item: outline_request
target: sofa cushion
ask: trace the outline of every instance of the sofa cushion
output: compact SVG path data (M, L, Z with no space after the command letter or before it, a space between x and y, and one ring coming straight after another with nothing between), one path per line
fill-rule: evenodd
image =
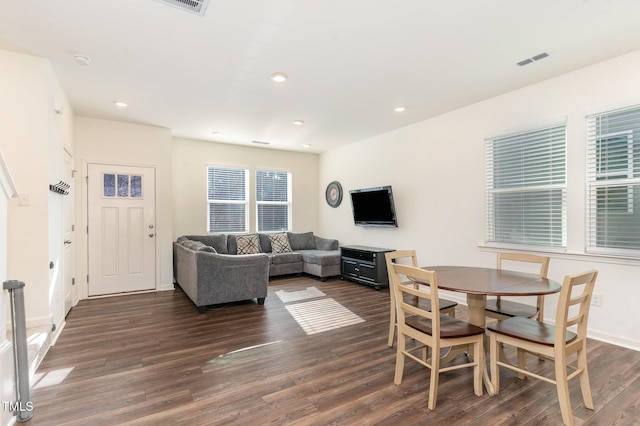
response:
M198 244L198 242L191 240L183 240L181 243L183 246L189 249L195 250L197 248Z
M274 253L282 253L291 252L292 248L289 242L287 233L278 233L276 234L269 234L269 236L271 247L271 251Z
M263 233L258 233L261 248L261 252L265 253L269 253L273 251L272 250L269 234Z
M254 254L261 253L261 249L258 234L249 234L247 235L236 236L237 253L238 255L249 254Z
M228 254L227 247L227 236L224 234L213 234L209 235L191 235L185 236L192 240L199 241L203 243L207 246L212 247L218 253L224 254Z
M192 241L190 245L190 248L195 251L199 251L206 246L205 244L199 241Z
M304 262L324 266L339 265L341 261L340 251L336 250L322 251L324 250L302 250L298 251L301 255Z
M315 249L315 244L313 236L313 232L300 233L296 233L288 232L288 237L292 250L310 250Z
M301 254L296 252L289 252L285 253L269 253L270 260L272 264L277 265L285 264L290 263L302 263L302 259L303 259Z

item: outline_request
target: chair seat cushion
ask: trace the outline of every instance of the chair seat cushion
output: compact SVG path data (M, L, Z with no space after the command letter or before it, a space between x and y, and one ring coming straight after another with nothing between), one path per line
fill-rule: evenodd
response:
M471 324L448 315L440 314L440 328L441 338L448 338L463 337L482 334L486 331L482 328ZM408 326L429 335L432 335L432 322L428 319L416 316L407 317L405 321Z
M524 340L549 346L554 346L554 339L555 327L549 324L523 317L514 317L491 324L486 328L493 332ZM567 330L565 336L566 343L569 343L577 337L576 333Z
M487 311L506 316L513 317L520 317L531 318L536 316L538 312L538 307L502 299L498 303L498 299L491 299L486 302L485 312Z

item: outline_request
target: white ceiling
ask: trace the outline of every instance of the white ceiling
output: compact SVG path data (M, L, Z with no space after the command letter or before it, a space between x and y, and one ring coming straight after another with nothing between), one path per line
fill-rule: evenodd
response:
M418 121L632 51L640 49L640 0L212 0L203 17L151 0L0 0L0 48L48 58L77 115L167 127L178 137L251 145L251 141L269 142L271 148L318 153L371 137ZM521 68L515 63L545 51L551 56ZM91 65L83 67L73 62L75 52L91 57ZM268 79L273 72L285 72L290 79L279 85ZM125 110L113 106L117 99L130 104ZM404 113L393 112L395 105L407 105ZM292 120L304 120L304 126L293 126Z

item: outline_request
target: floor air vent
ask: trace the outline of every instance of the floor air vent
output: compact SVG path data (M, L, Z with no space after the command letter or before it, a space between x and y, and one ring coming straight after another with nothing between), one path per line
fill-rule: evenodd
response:
M204 16L209 0L155 0L160 2L201 16Z

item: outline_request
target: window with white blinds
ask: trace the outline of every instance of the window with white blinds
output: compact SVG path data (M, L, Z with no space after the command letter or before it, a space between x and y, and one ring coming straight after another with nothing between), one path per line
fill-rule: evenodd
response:
M207 190L208 212L208 232L232 233L237 232L248 232L248 170L239 168L213 167L208 168Z
M561 248L566 246L566 124L562 123L539 129L487 139L485 143L486 203L486 242L490 245L523 245Z
M270 171L256 171L256 194L257 216L257 232L282 231L290 230L291 224L291 174L286 172Z
M633 107L596 114L587 117L587 251L605 253L615 255L640 256L640 106Z

